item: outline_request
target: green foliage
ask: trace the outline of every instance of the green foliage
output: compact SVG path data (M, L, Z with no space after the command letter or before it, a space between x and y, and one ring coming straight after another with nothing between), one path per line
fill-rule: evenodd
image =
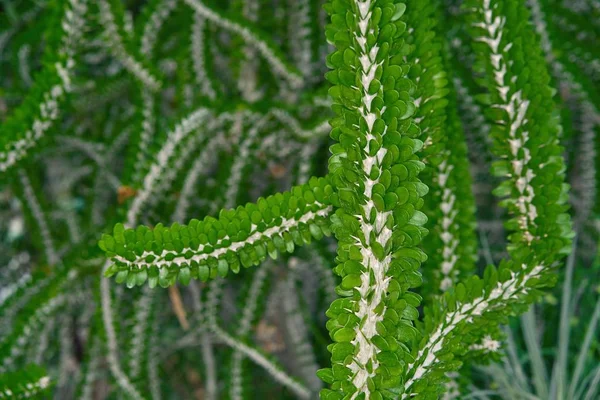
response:
M332 370L321 370L320 375L331 387L320 392L323 399L336 399L363 393L368 398L390 397L402 371L401 366L409 358L405 344L416 336L411 321L417 318L420 298L407 290L422 283L417 267L427 258L417 246L428 231L423 227L428 219L420 210L429 188L416 178L425 166L415 154L422 148L423 142L417 138L421 131L411 120L416 108L410 96L416 88L408 76L409 65L401 58L411 50L405 40L406 24L401 18L406 7L404 3L379 2L371 8L368 1L362 9L341 1L334 1L327 4L332 22L326 33L328 40L336 45L336 51L329 56L328 63L333 70L326 75L334 86L329 90L337 117L332 120L332 138L338 142L333 147L329 167L341 206L335 215L333 230L339 243L336 272L343 278L337 292L343 297L332 304L327 313L329 319L327 326L334 343L329 348L332 354Z
M251 203L233 210L221 210L219 218L207 217L201 221L192 219L187 226L174 223L170 228L159 224L152 229L142 225L134 229L125 229L122 223L114 226L113 235L103 235L99 245L114 262L105 272L105 276L110 277L114 275L117 283L126 283L128 287L143 285L147 281L151 288L157 286L168 287L178 281L186 285L193 279L205 280L227 276L229 270L237 274L241 267L247 268L263 261L269 256L275 260L278 253L293 252L296 246L302 246L331 233L327 219L331 211L330 199L333 191L326 178L313 178L307 185L294 187L291 191L259 199L256 204Z
M569 361L569 330L578 296L589 296L587 285L572 291L573 282L594 280L598 272L587 266L598 250L597 176L600 111L599 6L587 1L521 0L127 0L4 1L0 22L0 298L0 397L15 398L52 395L56 398L108 399L217 398L384 399L451 399L481 395L474 382L492 385L515 382L529 386L522 369L528 370L538 398L593 398L599 386L595 332L600 313L598 306L585 309L592 317L578 356ZM517 353L524 351L504 326L538 299L563 276L560 319L549 306L537 318L560 323L544 331L544 339L559 342L556 358L542 352L532 310L520 319L531 365L522 366ZM498 368L504 342L514 377ZM570 255L564 276L556 272L572 249L575 233L581 250Z
M4 174L28 155L28 151L33 148L41 141L59 115L67 93L71 90L71 76L74 65L75 48L82 33L83 15L86 10L86 1L65 1L54 1L48 11L49 21L45 37L46 45L42 61L43 69L41 74L37 75L34 84L21 104L12 114L10 118L3 122L0 137L0 170Z
M17 399L38 398L43 395L48 393L51 387L50 379L45 375L45 371L39 367L31 365L20 371L3 374L0 378L0 398L5 399Z
M554 299L550 297L539 306L533 307L520 318L517 328L509 331L507 345L508 358L502 363L483 367L483 372L496 388L493 394L505 399L524 399L532 397L554 399L564 398L573 399L592 399L600 396L600 369L597 364L597 335L600 316L600 299L598 299L598 288L592 283L589 293L573 294L573 282L579 277L579 289L590 284L585 276L575 276L576 248L568 260L560 295L562 307L556 322L546 316L544 325L538 323L548 311L555 308ZM559 330L558 340L548 344L544 343L550 329L556 325ZM543 356L546 352L553 355L552 366L549 370ZM474 390L474 398L486 399L483 393ZM523 354L527 357L517 358L517 354Z

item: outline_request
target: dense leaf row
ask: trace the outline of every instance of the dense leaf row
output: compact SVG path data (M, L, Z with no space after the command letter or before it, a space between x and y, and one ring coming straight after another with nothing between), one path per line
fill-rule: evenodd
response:
M106 277L115 275L118 283L126 282L129 287L143 284L147 281L152 288L158 284L164 287L172 285L178 279L186 285L193 278L205 281L209 278L225 277L230 269L235 273L239 272L241 266L246 267L263 262L268 255L275 259L278 253L292 252L295 247L330 234L327 218L331 212L331 199L332 189L327 180L313 178L308 184L296 187L289 192L259 199L257 203L221 212L218 219L209 217L201 221L193 220L187 225L173 224L170 228L159 224L152 229L142 225L134 229L125 229L122 224L116 224L112 235L103 235L100 246L114 263L106 272Z
M428 219L420 210L429 188L416 178L425 166L415 154L424 146L418 138L420 131L411 118L416 111L412 96L416 87L407 74L410 67L403 59L411 50L406 40L407 25L402 18L407 4L390 1L335 1L327 4L331 19L326 38L337 47L327 60L332 71L325 75L333 85L330 91L336 116L332 121L332 136L337 142L331 149L329 168L341 205L335 215L340 222L332 227L338 241L337 266L334 270L343 278L337 292L343 297L332 304L327 313L329 319L327 326L334 343L328 347L332 354L332 369L322 370L319 375L331 386L320 393L323 399L394 397L402 371L402 365L409 357L406 344L417 335L412 321L418 317L419 296L409 293L408 288L419 286L422 280L417 268L427 257L418 247L427 231L423 226Z
M474 233L474 202L472 194L472 182L468 168L467 152L464 135L456 114L451 71L443 58L445 52L442 29L444 25L440 19L441 12L436 2L430 1L408 2L407 23L414 27L410 37L413 47L409 60L412 64L409 75L416 83L417 89L414 95L417 106L415 119L421 129L421 140L425 143L422 156L427 166L420 178L430 186L430 192L425 198L424 213L429 217L427 226L432 232L424 239L423 248L429 257L423 268L425 282L421 291L428 301L434 301L437 296L449 290L460 278L473 272L474 267L476 243Z

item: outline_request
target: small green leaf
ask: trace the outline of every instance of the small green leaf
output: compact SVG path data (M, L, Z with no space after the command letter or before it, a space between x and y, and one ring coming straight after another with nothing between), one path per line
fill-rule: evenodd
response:
M152 289L156 287L158 283L159 278L157 277L159 276L150 276L148 279L148 283L150 288Z
M142 269L136 274L136 285L138 286L142 286L146 281L148 277L148 273L146 269Z
M405 204L409 201L410 195L409 190L404 187L398 187L395 192L398 198L397 205L400 206Z
M332 372L331 368L322 368L324 369L319 369L316 374L320 379L326 383L330 384L334 382L333 372Z
M136 285L137 279L137 272L132 272L128 274L126 281L126 286L131 289L132 288Z
M118 243L125 243L125 234L124 236L125 229L123 224L122 223L118 223L114 226L113 231L114 238L117 244Z
M228 262L229 266L229 267L233 273L239 273L240 269L240 264L238 259L236 258L238 257L234 257Z
M218 267L219 275L223 277L225 277L229 268L229 266L228 262L224 259L219 259L218 262Z
M217 268L217 272L220 277L226 277L228 273L229 268L228 267L228 263L223 259L219 259L218 261Z
M118 267L116 264L112 264L112 265L108 267L104 274L105 277L108 278L112 277L112 276L118 272Z
M119 271L116 276L115 281L116 283L120 284L124 283L127 279L128 275L128 271L126 270L122 270L124 271Z
M423 212L419 211L415 211L414 215L413 216L410 221L410 223L411 223L418 226L422 226L426 223L428 219L426 215Z
M210 273L210 268L205 264L199 266L199 279L204 282L205 282L208 280Z
M336 342L348 342L352 341L355 337L356 336L356 332L351 328L342 328L338 330L333 334L333 340Z
M190 268L186 267L184 267L179 270L178 278L180 283L181 283L186 286L188 285L191 279L191 273Z
M323 235L323 234L320 228L315 224L309 224L309 229L312 236L317 240L318 240L322 239Z
M375 241L371 243L371 246L374 254L380 262L381 261L385 258L385 251L381 244L380 244L376 241Z
M373 202L378 211L382 212L385 208L385 204L384 200L381 195L380 195L376 193L372 195Z
M342 281L342 288L347 289L351 289L353 288L361 285L361 279L360 275L351 274L346 276L345 276Z
M429 187L421 182L415 182L415 187L420 197L426 196L429 191Z
M385 209L386 211L390 211L394 209L398 203L399 198L397 194L393 192L387 192L384 197Z

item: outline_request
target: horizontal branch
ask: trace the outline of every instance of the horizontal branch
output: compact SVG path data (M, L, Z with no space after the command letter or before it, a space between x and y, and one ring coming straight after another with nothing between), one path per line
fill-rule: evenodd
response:
M141 285L148 280L152 288L158 283L165 288L173 284L178 279L186 285L191 278L204 280L226 275L230 269L237 274L241 265L247 267L260 263L268 255L275 259L278 252L292 252L296 245L301 245L330 234L328 218L332 211L331 200L333 190L327 178L312 178L308 184L295 187L290 191L259 199L255 205L251 203L233 210L222 211L217 219L208 217L201 221L193 220L187 225L173 224L169 229L159 224L152 230L144 225L134 229L127 229L121 224L117 224L112 235L104 235L99 244L113 263L107 271L106 276L116 275L116 282L121 283L127 281L128 286Z

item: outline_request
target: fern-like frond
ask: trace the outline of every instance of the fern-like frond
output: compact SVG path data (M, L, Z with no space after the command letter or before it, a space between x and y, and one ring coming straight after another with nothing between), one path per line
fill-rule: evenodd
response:
M248 267L265 259L267 254L274 258L278 252L290 252L298 245L311 242L313 236L318 239L329 232L328 216L331 212L330 198L332 189L326 178L315 179L305 185L296 187L289 192L261 199L256 203L221 212L218 219L208 217L201 221L193 220L187 225L173 224L169 229L160 224L152 229L144 226L126 230L122 224L116 225L112 235L104 235L100 243L101 247L113 261L106 273L107 277L115 275L118 283L126 282L128 286L141 285L148 281L152 288L158 284L164 287L174 284L177 279L186 284L191 278L205 280L219 276L226 276L230 268L236 274L241 266Z
M488 115L497 124L491 129L495 139L494 151L504 159L495 163L492 172L505 179L494 193L500 196L512 196L501 203L509 209L512 218L507 225L512 231L508 250L512 260L501 263L498 269L489 265L483 278L473 277L460 284L438 304L434 304L426 314L426 335L421 341L413 363L408 366L402 397L440 393L441 388L432 382L440 380L432 377L439 372L455 370L460 366L460 359L452 360L452 356L460 356L465 352L453 347L457 342L474 344L489 331L482 324L495 321L534 300L537 288L552 285L553 278L550 272L567 251L572 236L569 218L565 213L566 188L563 182L564 169L557 140L558 130L553 115L553 107L545 64L535 40L535 36L526 33L529 27L518 22L518 15L528 15L524 5L512 0L500 1L483 0L471 2L466 5L472 12L471 22L484 64L489 72L489 87L492 106ZM524 67L536 72L519 79L515 77ZM517 62L511 63L507 61L508 53Z
M209 7L200 0L183 0L200 15L220 27L226 30L239 35L244 39L246 43L254 48L257 52L263 56L265 60L271 67L275 73L287 81L293 87L298 87L302 85L302 78L295 68L289 65L275 45L268 39L253 29L247 24L240 21L234 21L222 15L217 11Z
M61 107L67 95L72 89L72 80L75 63L75 52L84 29L87 0L65 0L57 2L54 8L49 10L52 19L47 32L48 41L43 62L45 68L42 73L36 76L34 86L20 107L14 111L11 118L3 122L0 128L0 172L4 173L28 156L29 152L44 138L61 114Z
M336 211L333 230L339 242L336 272L343 277L337 292L343 297L333 302L327 313L329 319L327 326L334 343L331 347L333 369L320 370L320 377L332 386L320 392L323 399L360 398L381 398L388 395L402 373L401 365L411 358L404 343L410 342L418 334L412 323L418 316L420 297L408 290L421 284L421 277L417 269L426 256L417 246L428 231L422 227L428 219L420 210L428 187L416 178L424 166L416 154L424 145L418 138L420 131L411 118L416 110L412 97L416 86L408 75L409 65L403 61L411 49L405 41L407 25L402 18L407 4L390 1L336 1L326 4L332 19L327 31L327 40L337 48L328 58L328 64L334 69L326 75L333 86L330 91L336 116L331 122L333 129L331 135L337 142L331 149L333 154L329 161L329 168L341 208Z

